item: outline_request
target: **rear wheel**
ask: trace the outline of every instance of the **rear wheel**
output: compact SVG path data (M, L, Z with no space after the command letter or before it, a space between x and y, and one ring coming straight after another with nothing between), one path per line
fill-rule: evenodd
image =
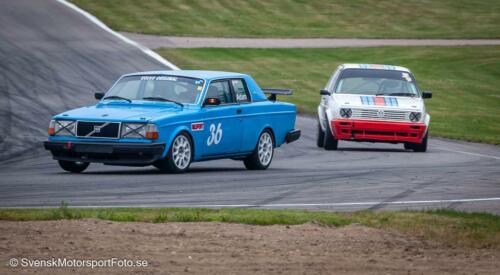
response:
M260 134L257 145L254 151L251 155L244 159L244 164L247 169L252 170L264 170L268 168L271 163L273 157L274 149L274 140L271 131L267 129Z
M79 162L69 161L59 160L58 162L61 168L66 171L74 173L80 173L84 171L89 165L91 163L87 162Z
M153 165L160 170L172 173L182 173L186 172L189 168L190 164L192 160L192 145L190 137L185 133L179 133L175 138L167 155L165 159L160 160L154 163Z
M320 122L318 120L317 133L317 147L321 147L320 148L324 146L324 144L325 132L322 130Z
M323 146L325 149L326 150L337 150L338 146L338 141L333 135L330 126L327 122L327 127L325 132L324 133L324 141Z

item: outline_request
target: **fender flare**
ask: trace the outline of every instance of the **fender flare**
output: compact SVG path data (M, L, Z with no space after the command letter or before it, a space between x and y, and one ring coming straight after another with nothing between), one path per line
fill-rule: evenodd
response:
M270 124L265 124L260 130L258 136L257 135L257 140L255 142L255 146L259 145L258 144L259 139L260 135L265 129L269 129L271 131L271 135L274 142L274 146L275 148L278 147L276 140L276 137L275 132L273 128Z
M172 145L172 143L174 139L178 134L182 132L186 132L190 138L191 139L192 151L192 157L193 155L194 157L196 148L195 147L195 143L192 135L189 128L185 125L180 125L174 128L174 129L165 140L165 144L166 144L164 151L162 155L162 159L166 157Z

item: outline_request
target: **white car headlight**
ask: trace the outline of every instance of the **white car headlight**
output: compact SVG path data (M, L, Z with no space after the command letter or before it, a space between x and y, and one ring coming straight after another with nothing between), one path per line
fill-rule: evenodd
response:
M49 127L49 133L50 135L61 136L75 136L76 130L76 121L70 120L52 120ZM50 128L54 130L51 132Z
M121 136L123 138L146 138L146 125L148 124L142 123L122 123Z

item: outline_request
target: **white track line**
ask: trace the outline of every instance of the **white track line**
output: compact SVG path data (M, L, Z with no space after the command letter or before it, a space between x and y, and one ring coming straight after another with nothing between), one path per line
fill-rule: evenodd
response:
M479 202L500 201L500 197L493 197L491 198L459 199L439 200L402 201L376 202L356 202L334 203L302 203L292 204L294 203L286 204L215 204L211 205L197 204L165 204L143 205L122 205L114 206L104 205L82 206L69 206L72 208L125 208L134 207L139 208L162 207L179 207L186 208L184 207L195 208L241 208L245 207L260 208L287 207L296 207L319 206L369 206L382 204L383 205L400 205L423 204L455 203ZM43 207L31 206L26 207L20 206L22 207L0 207L0 209L11 209L34 208L57 208L54 206L41 206Z
M60 3L70 8L84 16L99 27L109 33L120 39L126 43L135 47L159 62L164 65L174 70L179 70L179 68L155 52L144 46L114 31L107 26L101 21L94 16L87 12L81 9L75 5L64 0L56 0Z
M450 152L457 153L465 154L470 155L482 157L491 158L498 160L500 160L500 157L489 155L474 153L463 151L455 150L445 149L439 148L438 150Z

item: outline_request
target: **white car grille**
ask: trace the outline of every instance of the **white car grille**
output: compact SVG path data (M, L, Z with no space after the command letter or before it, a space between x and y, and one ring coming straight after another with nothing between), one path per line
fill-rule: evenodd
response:
M391 110L377 109L352 109L352 119L361 119L378 120L391 121L406 122L410 121L409 116L410 112L402 111Z

